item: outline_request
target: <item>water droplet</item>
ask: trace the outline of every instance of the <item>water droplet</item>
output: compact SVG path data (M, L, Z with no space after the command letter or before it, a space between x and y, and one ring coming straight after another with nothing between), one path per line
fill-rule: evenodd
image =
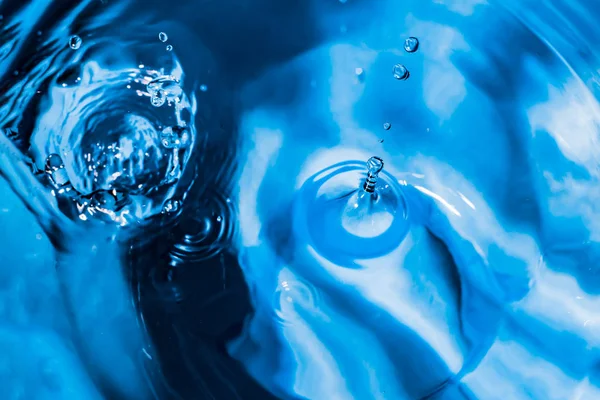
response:
M50 180L55 187L55 188L59 188L70 183L70 180L66 171L64 164L60 155L56 154L52 154L47 157L45 167L45 171L49 176Z
M151 97L151 101L152 105L159 107L163 105L166 101L170 103L173 102L178 103L183 95L183 91L179 85L179 81L171 76L161 76L150 81L147 85L147 90Z
M221 216L217 216L216 220L218 221L216 222L221 222L222 221L222 217Z
M82 39L77 35L72 35L69 40L69 44L70 48L76 50L80 48L82 43Z
M413 53L417 51L419 46L419 42L417 38L415 37L410 37L405 40L404 47L405 51L409 53Z
M166 42L168 39L168 37L166 33L162 32L160 32L158 37L161 42Z
M46 161L46 165L45 166L46 172L51 173L64 168L64 165L61 157L57 154L51 154L47 157Z
M171 51L173 50L173 46L171 45L167 45L166 48L167 51Z
M404 65L400 64L396 64L393 68L393 75L395 79L401 80L405 80L409 78L410 74L408 70Z
M178 200L174 199L170 199L164 204L163 211L166 213L173 213L178 212L181 206L181 202Z
M390 130L391 128L391 123L387 122L383 124L384 131L385 130Z
M163 129L160 135L160 139L162 144L165 148L179 148L187 146L189 139L189 135L188 131L185 127L177 126L169 127Z
M205 92L209 89L208 88L207 85L203 84L200 87L200 91Z

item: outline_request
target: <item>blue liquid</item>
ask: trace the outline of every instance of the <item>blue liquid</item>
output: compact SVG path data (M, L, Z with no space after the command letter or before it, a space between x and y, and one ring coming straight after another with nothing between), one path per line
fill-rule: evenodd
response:
M597 354L600 336L598 262L598 127L600 123L598 100L597 3L589 1L394 1L302 2L294 6L266 0L251 5L118 1L85 1L56 10L51 1L1 3L0 176L0 319L0 393L3 399L189 398L246 399L420 399L541 399L600 398ZM361 190L363 161L374 154L386 160L384 175L397 201L361 208L355 215L328 197L332 193L315 184L330 167L347 165L357 177L350 187ZM382 126L394 127L380 144Z

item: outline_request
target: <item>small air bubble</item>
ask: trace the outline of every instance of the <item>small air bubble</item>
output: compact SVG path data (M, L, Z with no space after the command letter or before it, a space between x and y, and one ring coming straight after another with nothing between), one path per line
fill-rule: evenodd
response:
M158 37L161 42L166 42L168 39L168 37L166 33L162 32L160 32Z
M171 51L173 50L173 46L171 45L167 45L166 48L167 51Z
M69 40L69 44L70 48L76 50L80 48L82 43L82 39L77 35L72 35Z
M200 91L205 92L209 89L208 88L207 85L203 84L200 87Z
M393 68L393 75L395 79L400 80L405 80L409 78L410 74L408 70L404 65L400 64L396 64Z
M391 123L387 122L383 124L384 131L385 130L390 130L391 128Z
M409 53L413 53L417 51L419 46L419 42L417 38L415 37L410 37L405 40L404 47L405 51Z

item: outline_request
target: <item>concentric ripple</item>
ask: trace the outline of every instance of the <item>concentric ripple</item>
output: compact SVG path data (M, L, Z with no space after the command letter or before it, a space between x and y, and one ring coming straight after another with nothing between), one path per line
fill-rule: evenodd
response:
M219 193L209 191L203 195L195 209L181 219L173 234L175 240L170 252L171 266L178 266L199 262L213 257L226 249L230 245L235 233L235 223L234 218L235 214L232 201Z

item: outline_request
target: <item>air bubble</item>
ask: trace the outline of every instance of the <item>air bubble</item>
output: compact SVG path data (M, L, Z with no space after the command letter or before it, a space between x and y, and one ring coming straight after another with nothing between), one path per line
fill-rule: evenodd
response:
M167 45L166 48L167 51L171 51L173 50L173 46L171 45Z
M274 293L273 305L276 316L278 320L281 324L288 325L292 324L301 319L299 311L309 312L318 309L320 301L317 290L310 284L301 280L296 279L292 280L286 280L280 281Z
M419 46L419 42L417 38L415 37L410 37L405 40L404 47L405 51L409 53L413 53L417 51Z
M390 130L392 125L390 124L392 123L387 122L383 124L384 131L385 130Z
M410 74L408 70L404 65L400 64L396 64L393 68L393 75L395 79L400 80L405 80L409 78Z
M160 32L158 37L161 42L166 42L168 39L168 37L166 33L164 32Z
M82 39L77 35L74 35L70 37L69 42L69 47L72 49L76 50L80 48L82 43Z

